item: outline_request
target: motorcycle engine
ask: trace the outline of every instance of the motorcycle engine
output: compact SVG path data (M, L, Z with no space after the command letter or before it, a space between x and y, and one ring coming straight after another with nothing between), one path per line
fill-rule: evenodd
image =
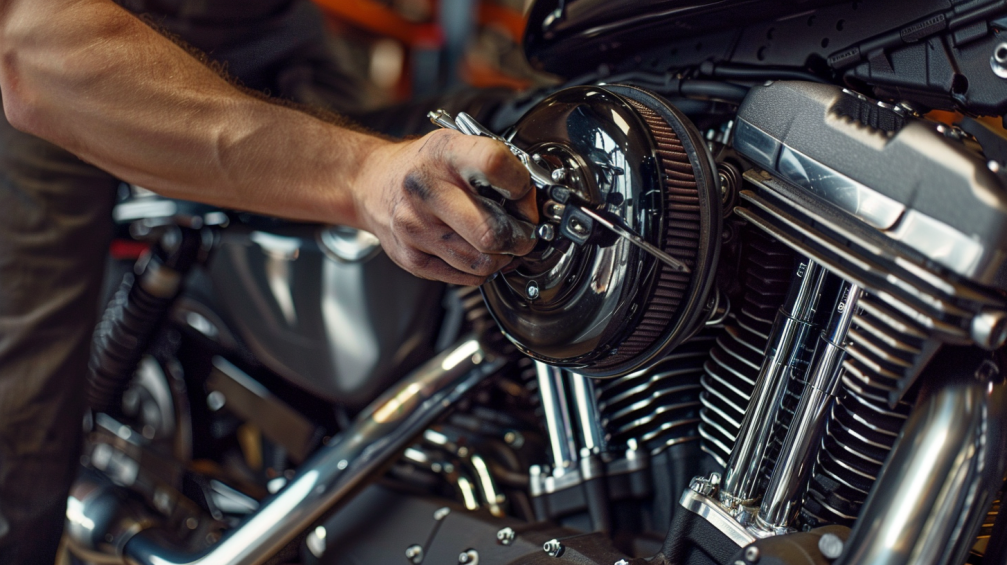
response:
M637 87L610 85L566 89L537 104L515 127L511 141L529 153L593 207L613 214L634 232L688 266L689 273L674 270L637 247L572 214L571 209L540 194L542 218L557 225L558 237L541 243L515 270L482 287L490 311L503 331L520 350L534 359L593 377L621 376L654 363L692 334L711 312L707 305L720 246L721 217L720 180L704 140L686 116L657 96Z

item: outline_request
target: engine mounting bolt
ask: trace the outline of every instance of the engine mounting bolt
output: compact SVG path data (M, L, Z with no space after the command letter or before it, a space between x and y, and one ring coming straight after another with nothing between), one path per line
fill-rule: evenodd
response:
M543 548L544 552L551 557L556 558L560 557L562 555L565 548L560 541L556 539L552 539L544 543Z
M550 242L554 240L555 236L555 232L554 228L551 224L545 223L538 226L536 230L536 234L538 238L545 241Z
M760 557L760 552L758 548L754 546L750 546L745 549L744 553L744 557L747 562L751 563L755 563L759 561Z
M423 549L419 544L415 544L410 546L406 549L405 554L406 558L412 563L416 564L420 564L423 560Z
M536 281L529 281L526 288L526 295L529 300L536 300L539 298L540 292L538 285Z
M835 533L826 533L819 539L818 544L819 549L824 557L827 559L832 560L839 558L843 551L844 547L844 542Z
M516 537L516 532L512 528L508 527L504 527L497 532L496 537L500 545L508 546L512 544Z
M550 176L554 182L559 182L563 181L566 177L566 172L564 168L559 168L552 171Z

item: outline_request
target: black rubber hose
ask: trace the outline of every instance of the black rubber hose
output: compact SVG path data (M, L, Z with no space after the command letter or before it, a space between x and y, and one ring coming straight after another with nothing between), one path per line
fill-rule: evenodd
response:
M700 64L699 71L702 75L720 79L758 82L768 80L797 80L821 83L827 82L825 79L803 69L791 67L769 66L755 66L725 63L715 63L711 61L707 61Z
M606 83L616 84L623 83L635 85L655 91L665 96L717 100L735 103L740 103L748 93L748 87L721 81L709 80L681 79L669 73L654 73L639 71L634 71L610 76L604 79Z

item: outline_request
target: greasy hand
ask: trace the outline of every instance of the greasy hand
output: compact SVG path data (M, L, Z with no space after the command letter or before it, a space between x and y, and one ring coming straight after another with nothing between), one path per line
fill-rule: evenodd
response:
M448 130L439 130L415 140L385 146L374 152L364 165L356 196L358 213L363 227L377 236L386 252L396 263L417 276L463 285L478 285L510 263L516 255L526 255L534 246L534 225L539 220L528 172L503 144L488 138L469 136ZM496 202L501 197L514 201L506 206L509 211ZM494 195L493 200L479 193Z

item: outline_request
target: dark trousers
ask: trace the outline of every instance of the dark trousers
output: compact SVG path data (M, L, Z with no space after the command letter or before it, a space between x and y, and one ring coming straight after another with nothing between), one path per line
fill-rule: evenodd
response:
M0 120L0 564L52 564L62 528L68 490L77 468L84 404L84 382L91 335L96 321L98 298L111 232L111 211L117 180L47 142L13 129L5 120Z

